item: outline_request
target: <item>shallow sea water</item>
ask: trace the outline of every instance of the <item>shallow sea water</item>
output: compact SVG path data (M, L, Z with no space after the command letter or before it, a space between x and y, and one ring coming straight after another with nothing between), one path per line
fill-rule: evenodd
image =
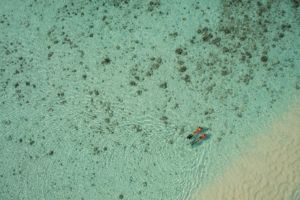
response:
M242 152L246 139L255 135L267 124L278 117L288 104L298 98L300 87L300 14L298 1L213 1L116 0L88 1L79 0L71 1L6 0L0 2L0 193L0 199L86 199L109 200L113 199L148 200L189 199L192 193L220 175L232 160ZM199 145L191 146L186 138L197 126L208 127L209 138Z

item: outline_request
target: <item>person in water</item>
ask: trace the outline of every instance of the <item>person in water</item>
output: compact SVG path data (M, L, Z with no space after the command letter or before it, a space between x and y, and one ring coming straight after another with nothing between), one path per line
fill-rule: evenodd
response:
M201 134L198 138L193 140L191 143L191 145L195 144L196 143L205 139L206 139L207 135L208 134L202 133L204 134Z
M200 134L203 130L203 128L201 127L199 127L195 129L192 134L190 134L186 137L189 139L193 138L195 135Z

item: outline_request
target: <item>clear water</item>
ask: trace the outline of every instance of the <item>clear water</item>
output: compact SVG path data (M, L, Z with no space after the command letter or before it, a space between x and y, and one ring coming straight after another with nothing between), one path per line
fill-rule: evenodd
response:
M0 199L94 199L109 200L113 199L148 200L188 199L193 190L201 187L220 173L226 164L243 149L243 141L256 133L283 110L286 105L299 95L300 83L299 49L300 45L300 17L298 1L262 1L258 3L250 1L172 1L146 0L60 1L2 0L0 4L0 127ZM192 147L186 137L198 126L208 127L209 139L198 145Z

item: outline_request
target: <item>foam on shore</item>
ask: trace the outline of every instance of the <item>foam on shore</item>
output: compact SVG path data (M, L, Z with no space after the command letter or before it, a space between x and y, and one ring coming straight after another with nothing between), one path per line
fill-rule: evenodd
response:
M299 174L300 165L300 101L289 108L289 110L269 125L263 133L258 133L258 137L253 138L247 145L246 150L240 157L235 159L232 163L224 172L222 176L218 177L213 181L204 187L197 190L192 196L192 200L220 200L232 199L244 200L248 199L265 200L273 200L300 199L300 172Z

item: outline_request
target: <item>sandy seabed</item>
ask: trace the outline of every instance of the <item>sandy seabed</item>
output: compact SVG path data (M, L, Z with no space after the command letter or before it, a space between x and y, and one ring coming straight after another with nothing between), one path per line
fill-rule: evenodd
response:
M223 175L217 178L206 186L197 190L192 196L192 200L269 200L300 200L300 100L289 108L284 114L267 126L265 131L249 141L249 147L240 157L235 159L229 167L224 171Z

